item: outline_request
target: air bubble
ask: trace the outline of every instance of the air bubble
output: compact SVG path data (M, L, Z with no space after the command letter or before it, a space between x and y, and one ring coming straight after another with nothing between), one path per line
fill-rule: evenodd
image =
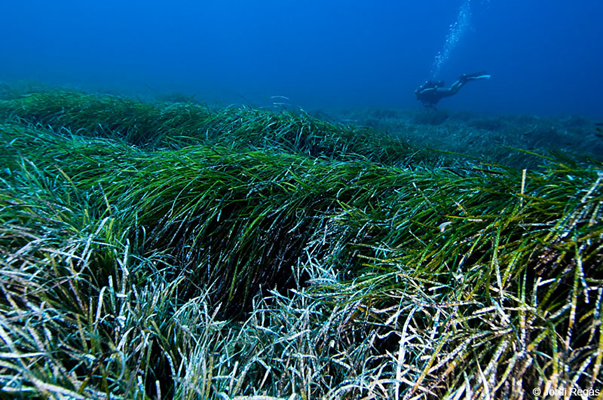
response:
M445 42L443 50L436 55L431 72L431 77L434 81L439 76L442 67L448 60L452 51L456 46L470 25L471 10L470 5L471 0L467 0L461 7L455 23L450 26L450 29Z

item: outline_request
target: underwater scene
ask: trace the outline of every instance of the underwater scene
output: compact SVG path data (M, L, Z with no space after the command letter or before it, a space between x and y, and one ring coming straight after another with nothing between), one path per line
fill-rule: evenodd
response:
M236 400L387 399L603 399L603 45L603 1L470 0L378 1L216 0L163 2L134 0L94 2L29 0L2 4L0 83L0 399L199 399Z

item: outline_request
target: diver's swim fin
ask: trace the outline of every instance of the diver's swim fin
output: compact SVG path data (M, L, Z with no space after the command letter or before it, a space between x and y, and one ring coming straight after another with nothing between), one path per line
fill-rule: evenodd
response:
M463 77L466 81L473 80L477 80L488 79L492 76L491 75L484 71L485 72L482 72L471 74L464 75Z

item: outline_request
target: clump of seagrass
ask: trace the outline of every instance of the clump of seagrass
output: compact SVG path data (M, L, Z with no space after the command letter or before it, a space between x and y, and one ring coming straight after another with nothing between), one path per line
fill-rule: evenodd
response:
M228 399L264 396L286 399L424 398L533 398L534 391L602 388L603 210L603 166L598 162L550 158L542 171L521 171L490 166L406 169L350 152L345 159L309 156L302 141L279 147L267 139L248 147L227 145L229 136L238 144L240 131L224 129L222 141L209 143L201 137L185 146L134 147L120 136L94 137L82 121L61 130L60 119L32 127L23 116L0 126L0 353L0 391L16 397ZM134 108L121 126L135 126L147 113ZM224 117L213 125L233 126L234 122Z
M398 199L405 198L403 209L391 198L389 207L380 209L378 219L371 212L365 218L391 228L372 246L374 253L366 256L365 268L355 279L329 287L324 293L331 298L338 297L345 304L355 304L362 316L358 319L371 328L365 332L375 346L391 354L389 378L396 380L395 391L409 396L424 393L427 397L450 398L492 396L496 398L531 398L534 389L569 393L573 389L593 390L601 387L601 304L603 296L603 170L600 164L561 164L551 165L546 173L520 173L502 170L475 177L441 177L430 185L415 184L399 191ZM342 218L357 224L357 217L346 213ZM382 368L382 363L376 361L374 368Z
M244 106L215 109L195 104L183 103L171 103L149 104L123 97L87 94L73 91L61 91L29 94L15 99L0 101L0 116L16 118L25 122L84 136L118 139L127 143L147 148L165 148L178 149L193 144L224 146L243 151L269 148L280 151L345 160L359 157L386 164L408 165L412 162L438 162L433 156L387 134L363 127L333 123L313 117L302 111L298 113L287 111L276 113Z

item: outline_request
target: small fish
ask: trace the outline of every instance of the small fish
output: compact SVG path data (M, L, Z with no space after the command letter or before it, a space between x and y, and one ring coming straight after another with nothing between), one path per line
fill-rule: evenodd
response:
M598 132L594 134L598 137L603 138L603 123L595 123L595 128L597 131Z

